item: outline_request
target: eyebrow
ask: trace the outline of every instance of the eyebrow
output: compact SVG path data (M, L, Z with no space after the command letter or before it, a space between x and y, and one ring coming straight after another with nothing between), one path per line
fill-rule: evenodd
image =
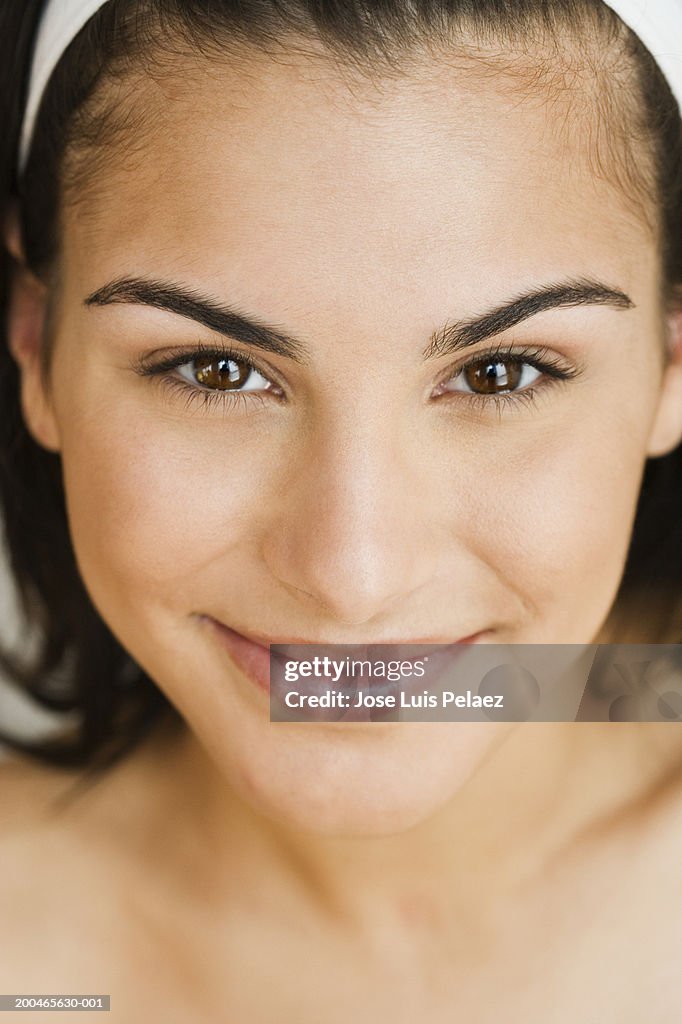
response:
M506 331L528 319L548 310L582 306L610 306L620 310L628 310L634 308L633 300L623 291L592 280L582 279L546 286L526 293L482 315L466 320L451 322L433 334L423 356L427 359L458 351L479 343Z
M237 340L245 344L302 362L306 347L301 342L273 326L243 315L236 310L221 304L212 299L173 284L140 278L126 277L113 281L89 295L83 303L87 306L104 306L112 304L129 304L150 306L202 324L210 330Z
M275 326L245 315L230 307L190 290L170 283L134 277L124 277L109 283L95 291L84 300L85 306L104 306L112 304L146 305L198 322L213 331L251 346L289 358L297 362L304 362L309 350L304 343ZM426 360L460 351L497 335L545 311L561 308L584 306L609 306L621 310L634 309L634 303L624 291L593 280L579 279L535 289L470 319L449 322L432 334L422 356Z

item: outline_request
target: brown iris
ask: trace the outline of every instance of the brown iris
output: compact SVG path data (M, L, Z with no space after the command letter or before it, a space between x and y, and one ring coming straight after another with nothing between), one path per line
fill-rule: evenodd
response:
M194 359L193 364L195 377L198 383L207 388L215 390L237 390L245 384L252 372L252 367L245 362L228 358L209 356Z
M468 367L463 371L466 382L469 388L477 393L492 394L515 389L521 380L524 363L509 360L501 361L495 361L491 359Z

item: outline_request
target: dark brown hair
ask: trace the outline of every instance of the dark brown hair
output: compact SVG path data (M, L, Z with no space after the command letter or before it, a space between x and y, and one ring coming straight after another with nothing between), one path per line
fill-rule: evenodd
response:
M64 157L74 150L86 153L87 174L96 184L97 154L115 130L107 108L92 102L109 80L164 54L170 59L175 45L217 60L254 46L266 51L314 42L344 65L388 75L406 67L417 45L435 52L473 40L493 42L504 60L506 46L532 57L533 42L551 37L559 48L569 39L589 36L614 57L601 71L605 88L600 101L612 157L621 170L622 186L635 196L643 182L660 224L661 256L668 303L682 292L682 119L663 75L642 45L600 0L283 0L111 0L91 19L62 57L43 99L26 172L19 181L16 169L18 141L33 42L44 0L26 0L0 9L0 191L3 210L19 202L27 264L38 277L48 274L59 253L58 214L62 192L77 180ZM35 644L32 659L2 653L0 663L37 703L52 710L79 712L78 726L59 740L32 744L0 731L1 740L50 763L99 771L129 752L162 716L182 725L178 712L115 639L91 603L78 572L70 540L59 456L42 449L29 435L20 412L18 372L4 337L0 341L0 498L11 567L23 613ZM665 630L664 617L678 613L682 572L682 449L647 464L626 570L615 608L649 602ZM12 263L6 252L1 253L0 300L4 333ZM44 345L45 368L50 354Z

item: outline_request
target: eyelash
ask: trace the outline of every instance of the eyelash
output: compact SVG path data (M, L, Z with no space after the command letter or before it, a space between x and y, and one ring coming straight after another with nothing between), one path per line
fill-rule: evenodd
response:
M227 391L213 390L192 384L182 379L172 376L172 371L199 358L208 358L233 360L258 373L272 382L273 370L263 369L247 357L243 353L224 345L218 347L198 343L190 350L168 350L168 356L157 362L149 362L150 356L142 357L133 364L133 368L140 376L149 377L161 384L172 393L185 398L185 410L194 407L197 401L202 409L212 408L216 405L237 405L252 406L254 402L262 403L267 396L262 392L254 391ZM277 397L277 392L267 392L272 397Z
M186 410L199 402L202 409L213 408L216 404L247 405L265 401L266 395L277 398L282 395L278 384L274 392L213 390L192 384L172 375L172 371L199 358L232 359L272 382L273 371L263 369L240 352L227 346L216 347L198 343L191 350L170 350L165 358L155 363L149 363L149 355L136 361L132 368L141 376L152 378L175 394L184 396ZM456 401L467 401L472 407L501 410L510 406L531 405L535 400L537 392L555 384L568 381L580 375L580 369L565 366L547 349L537 348L510 349L501 343L457 367L450 369L437 386L448 383L469 369L487 362L510 362L529 365L540 372L544 378L522 390L491 394L479 394L472 392L451 392L438 396L436 400L451 399L456 395Z
M546 389L579 377L583 371L579 368L566 365L550 350L540 347L526 347L519 349L513 349L501 343L485 351L458 367L454 371L450 370L440 381L439 385L447 383L472 367L491 362L512 362L531 366L542 374L538 381L522 390L487 395L470 392L451 392L438 397L449 401L453 394L457 396L456 400L461 401L463 397L474 409L489 411L493 410L501 414L505 409L518 407L522 405L531 406L535 401L538 393Z

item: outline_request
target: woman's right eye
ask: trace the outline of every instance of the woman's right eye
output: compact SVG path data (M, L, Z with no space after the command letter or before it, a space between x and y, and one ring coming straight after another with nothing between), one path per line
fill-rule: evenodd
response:
M268 391L273 390L274 385L251 364L245 360L223 355L202 355L185 362L177 364L177 371L180 377L189 383L210 391L227 392Z
M148 353L137 360L132 366L139 375L151 378L170 392L183 398L187 408L198 400L205 409L218 403L257 402L269 397L284 398L282 388L262 372L240 352L221 347L216 349L201 345L190 349L178 350L165 350L165 355L159 356L155 353Z

